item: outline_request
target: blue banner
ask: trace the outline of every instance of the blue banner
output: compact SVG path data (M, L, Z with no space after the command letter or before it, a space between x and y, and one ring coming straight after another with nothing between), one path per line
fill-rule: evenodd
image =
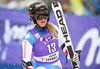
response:
M73 45L75 50L81 49L82 50L81 57L80 65L80 69L100 69L100 24L100 17L94 16L74 16L72 15L70 16L65 13L65 16L69 31L72 41ZM22 51L21 42L24 35L27 29L31 28L33 27L33 23L32 25L31 22L28 17L28 13L27 12L11 10L2 9L1 11L0 9L0 65L7 64L17 64L21 65L20 59L21 61L22 57ZM64 69L72 69L72 67L70 61L70 59L68 63L66 63L66 60L65 55L60 49L60 57L62 65ZM50 20L50 22L56 24L54 25L58 26L54 15L51 11Z

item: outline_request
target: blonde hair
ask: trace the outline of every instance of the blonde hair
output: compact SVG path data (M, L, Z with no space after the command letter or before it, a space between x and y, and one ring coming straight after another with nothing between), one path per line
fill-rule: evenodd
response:
M54 38L54 40L57 35L57 33L55 29L53 24L51 23L47 23L47 27L53 38Z

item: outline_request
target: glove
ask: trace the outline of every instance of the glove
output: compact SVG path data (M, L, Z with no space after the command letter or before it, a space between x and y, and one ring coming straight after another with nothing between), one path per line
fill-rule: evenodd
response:
M81 50L78 50L74 52L73 61L77 63L81 62L80 61L80 56Z
M31 62L32 61L26 62L23 60L21 60L22 66L23 64L23 69L33 69L33 66Z

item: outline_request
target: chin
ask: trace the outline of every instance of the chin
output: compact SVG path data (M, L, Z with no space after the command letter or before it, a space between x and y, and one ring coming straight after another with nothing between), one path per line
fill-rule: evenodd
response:
M46 26L42 26L40 27L44 27Z
M45 24L44 24L40 27L45 27L47 25Z

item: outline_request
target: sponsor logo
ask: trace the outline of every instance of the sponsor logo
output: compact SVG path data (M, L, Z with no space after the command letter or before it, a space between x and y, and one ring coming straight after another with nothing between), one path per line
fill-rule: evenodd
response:
M85 33L84 34L80 40L76 49L79 50L81 49L82 51L88 39L89 40L90 38L91 41L89 50L87 54L85 62L85 66L91 66L94 61L95 58L95 63L98 64L100 64L100 37L99 33L100 33L98 29L96 28L92 28ZM95 56L97 49L98 47L99 49L98 53L97 51L97 56Z

